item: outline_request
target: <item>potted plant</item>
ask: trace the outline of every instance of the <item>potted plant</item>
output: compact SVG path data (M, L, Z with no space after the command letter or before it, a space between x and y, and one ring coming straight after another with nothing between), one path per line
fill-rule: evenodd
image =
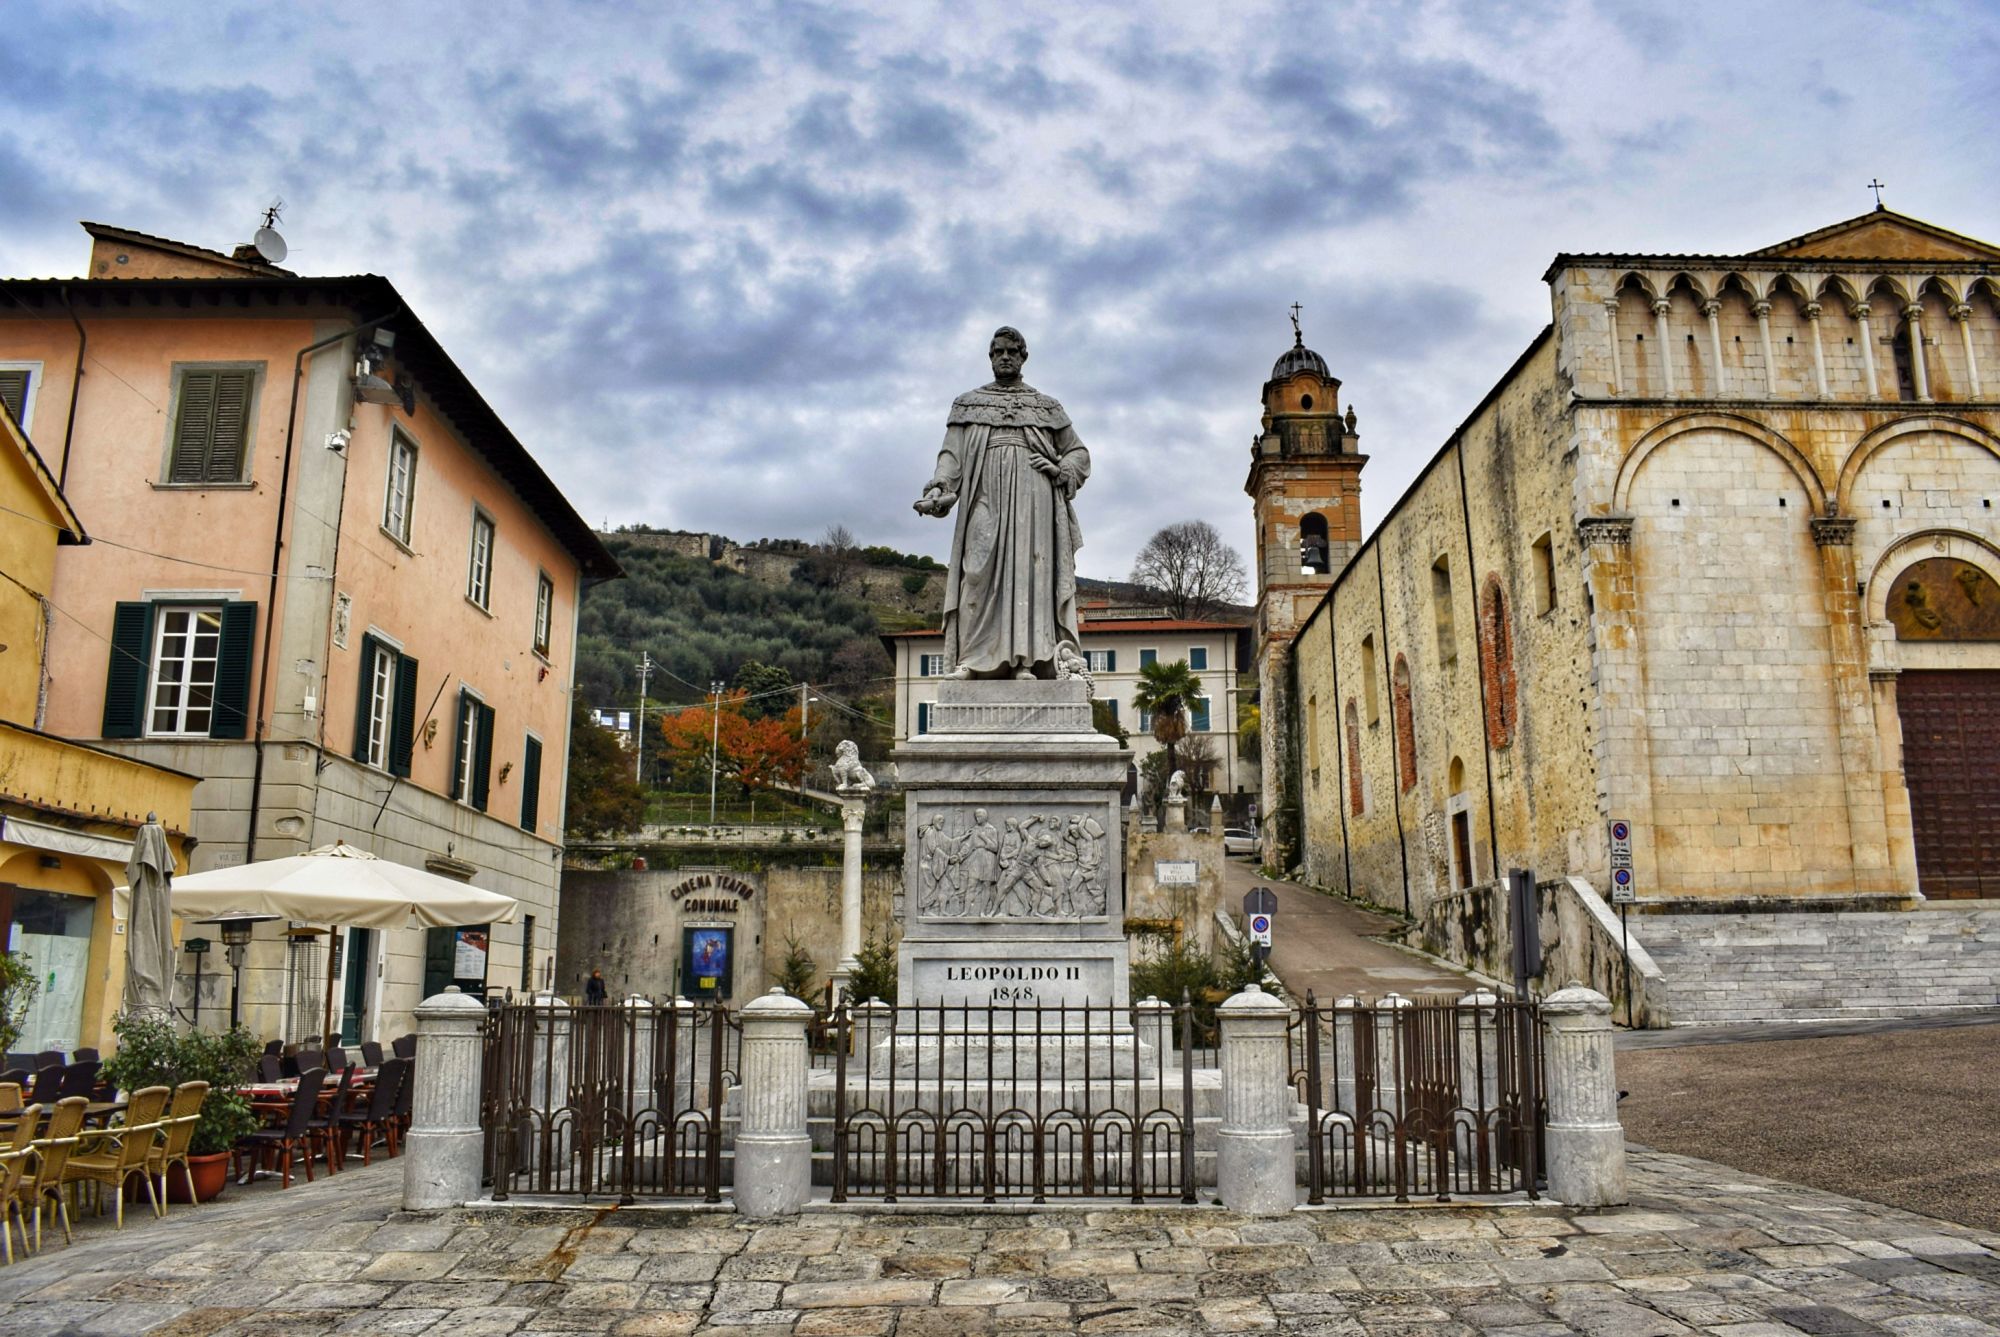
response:
M101 1067L100 1078L127 1092L153 1085L175 1086L188 1081L205 1081L210 1085L191 1138L189 1159L197 1202L217 1196L226 1185L228 1155L236 1141L259 1126L259 1121L237 1088L250 1074L260 1047L254 1035L241 1027L225 1032L192 1031L181 1035L171 1022L152 1016L123 1016L112 1025L119 1042L117 1052ZM169 1176L169 1198L186 1201L186 1185Z

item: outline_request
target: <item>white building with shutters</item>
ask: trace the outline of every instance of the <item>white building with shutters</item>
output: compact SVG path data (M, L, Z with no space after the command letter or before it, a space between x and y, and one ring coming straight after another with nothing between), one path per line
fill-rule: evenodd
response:
M527 990L547 980L554 956L576 612L584 584L620 575L615 561L391 285L377 276L305 278L265 264L245 247L232 255L92 223L88 277L0 281L0 392L92 526L93 543L60 552L47 657L49 729L200 777L192 815L193 871L284 856L340 840L516 898L517 922L457 930L327 933L323 925L261 925L243 981L244 1021L262 1035L292 1039L323 1033L330 947L335 948L332 1024L349 1043L407 1032L415 1003L451 982L476 991ZM203 1022L228 1015L228 980L211 957L200 997ZM182 975L183 1007L193 1002L193 977Z
M1174 619L1157 616L1117 616L1108 607L1086 608L1079 632L1092 674L1095 699L1106 702L1128 734L1134 765L1162 747L1152 736L1152 718L1133 704L1141 666L1154 660L1170 663L1185 660L1204 686L1204 694L1189 723L1195 747L1213 760L1202 791L1232 794L1255 791L1257 767L1238 758L1237 705L1240 694L1254 687L1248 659L1250 627L1247 623ZM897 743L926 732L945 666L941 630L890 633L881 638L893 661L895 680L894 738Z

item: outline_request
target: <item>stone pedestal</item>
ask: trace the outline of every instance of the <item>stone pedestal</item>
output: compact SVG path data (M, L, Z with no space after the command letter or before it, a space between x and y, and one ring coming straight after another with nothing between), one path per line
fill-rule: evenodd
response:
M479 1198L484 1136L480 1119L484 1006L454 986L421 1002L415 1011L417 1038L411 1126L404 1142L404 1181L402 1205L406 1211L457 1207Z
M1093 727L1087 683L1078 681L949 681L942 683L928 733L906 741L893 755L907 800L904 934L899 951L900 1004L993 1006L1066 1004L1123 1009L1128 1003L1129 960L1124 932L1123 868L1118 803L1130 755Z
M810 1198L812 1149L807 1116L808 1049L805 1030L813 1009L775 988L770 993L747 1004L742 1011L740 1122L734 1144L733 1198L737 1211L748 1216L796 1215Z
M1187 800L1170 798L1164 801L1161 828L1162 833L1186 833L1188 829L1186 818Z
M1289 1078L1287 1036L1290 1008L1252 983L1216 1009L1221 1049L1222 1118L1217 1137L1217 1185L1225 1208L1258 1216L1288 1213L1297 1205L1295 1139L1291 1121L1295 1102Z
M1546 1131L1547 1177L1551 1196L1569 1206L1594 1207L1623 1204L1629 1200L1624 1135L1618 1116L1610 1001L1605 996L1575 982L1543 1000L1548 1119Z

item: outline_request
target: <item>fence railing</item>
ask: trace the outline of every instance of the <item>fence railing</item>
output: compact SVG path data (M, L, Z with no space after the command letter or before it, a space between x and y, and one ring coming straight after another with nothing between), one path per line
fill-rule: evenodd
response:
M1306 1200L1388 1196L1402 1203L1419 1196L1445 1200L1472 1195L1537 1194L1543 1176L1546 1111L1541 1017L1536 1003L1504 1001L1484 992L1466 996L1320 1002L1310 995L1291 1020L1292 1082L1306 1110Z
M1195 1104L1192 1066L1177 1064L1176 1053L1192 1045L1192 1008L1187 1003L1136 1008L1089 1006L855 1005L834 1012L833 1202L922 1196L1043 1201L1070 1196L1194 1202Z
M484 1169L496 1201L518 1194L614 1197L625 1204L644 1198L721 1199L725 1099L738 1080L739 1031L727 1007L676 1000L576 1007L555 998L489 1006L485 1035L482 1123L485 1130Z

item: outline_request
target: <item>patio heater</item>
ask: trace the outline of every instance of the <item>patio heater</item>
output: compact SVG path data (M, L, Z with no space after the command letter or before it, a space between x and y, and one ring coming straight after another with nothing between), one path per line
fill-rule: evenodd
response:
M241 974L256 923L276 920L281 916L246 912L219 916L197 922L218 925L233 977L230 1008L230 1025L232 1030L240 1025L240 996Z

